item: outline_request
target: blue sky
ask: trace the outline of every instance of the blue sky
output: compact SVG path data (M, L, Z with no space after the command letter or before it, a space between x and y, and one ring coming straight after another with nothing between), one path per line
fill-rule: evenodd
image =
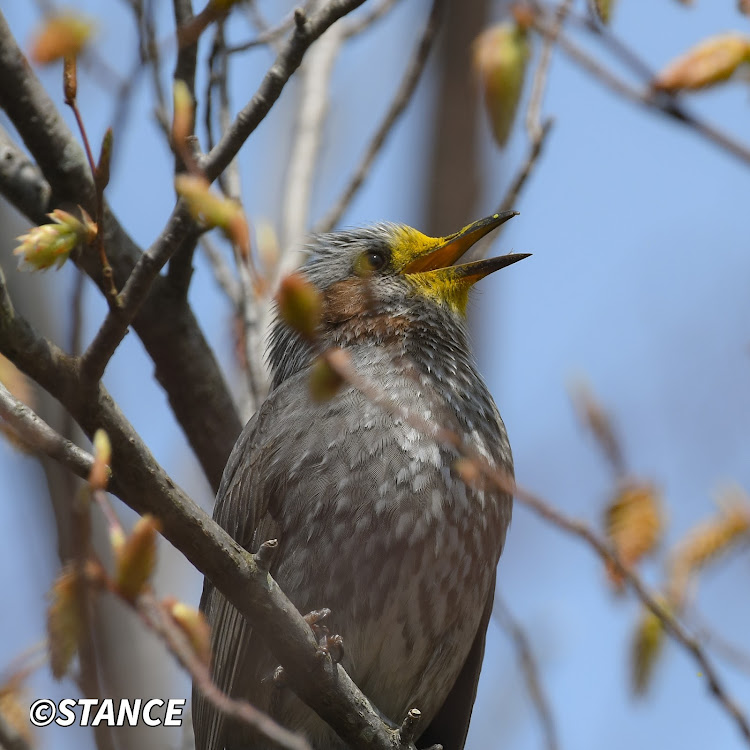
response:
M668 505L668 545L716 509L712 501L718 488L735 482L750 490L750 378L747 203L750 169L677 124L618 99L557 54L554 59L544 109L557 120L544 155L495 251L529 251L534 257L482 282L472 309L476 353L507 426L515 453L518 481L569 514L598 523L612 480L594 442L577 424L567 391L572 378L585 377L613 414L631 471L658 484ZM614 598L593 552L517 507L498 579L503 599L530 634L565 749L659 747L699 750L706 747L741 748L740 734L710 695L693 662L674 644L667 648L647 699L633 700L628 685L628 648L639 606L630 597ZM398 79L427 4L422 0L403 0L389 20L347 49L335 71L330 124L312 210L320 216L339 190L348 166L354 163ZM44 534L27 534L44 519L44 486L31 461L0 445L0 581L14 616L2 622L0 665L43 636L43 591L55 574L56 556ZM120 154L108 197L137 241L150 244L171 210L171 161L148 115L149 86L143 78L128 130L116 142ZM418 177L430 153L425 134L432 90L428 77L344 220L349 225L381 220L402 221L423 228L423 187ZM131 334L117 354L105 382L166 469L208 509L212 498L151 377L152 370L136 337ZM508 639L493 622L469 747L538 749L543 741ZM655 68L710 33L747 26L732 3L699 2L689 11L675 2L639 3L621 0L613 25ZM294 93L293 84L241 154L245 207L252 218L277 218ZM750 561L747 551L722 563L701 582L696 608L721 634L749 649L750 609L746 595ZM228 371L232 369L228 308L201 260L190 296ZM492 212L525 149L525 135L519 126L505 154L496 151L483 121L484 191L476 216ZM693 97L696 110L749 141L745 82ZM119 3L99 21L100 40L112 59L129 60L133 30ZM200 578L165 546L160 591L197 601ZM247 100L272 58L263 50L242 57L233 95L237 106ZM95 142L112 114L96 87L81 85L81 106ZM723 677L746 712L750 712L750 677L715 657ZM19 39L27 41L36 15L26 4L14 3L3 11ZM61 730L39 735L42 747L88 747L85 733ZM54 686L42 671L31 682L30 694L67 696L71 683ZM87 294L86 332L90 337L105 310L95 293ZM67 269L54 276L50 294L64 307L71 276ZM59 102L59 72L43 72L43 79ZM163 680L177 679L170 694L182 695L188 687L169 666ZM643 575L656 585L663 575L659 564L646 564ZM99 2L72 3L100 16ZM7 274L16 264L2 259Z

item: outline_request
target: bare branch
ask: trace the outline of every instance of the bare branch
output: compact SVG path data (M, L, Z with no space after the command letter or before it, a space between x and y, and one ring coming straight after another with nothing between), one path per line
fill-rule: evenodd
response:
M541 129L537 131L529 147L529 151L524 161L518 169L496 212L502 213L512 209L516 205L520 195L541 156L548 136L553 126L553 121L550 117L542 125ZM485 258L493 242L497 240L498 233L496 230L494 238L488 236L477 242L464 257L465 263ZM498 229L502 232L504 225Z
M14 205L36 223L40 224L44 222L47 211L53 207L50 205L51 189L38 168L18 146L4 129L0 126L0 192Z
M290 39L285 45L264 78L257 92L250 101L240 112L226 134L207 156L201 166L208 179L213 180L221 173L236 155L243 144L265 117L278 98L289 79L299 66L304 55L312 43L324 33L331 25L355 8L362 4L365 0L329 0L329 2L308 21L302 12L295 15L296 26Z
M438 28L444 0L433 0L431 11L421 36L414 50L401 83L391 104L384 118L373 137L349 182L334 205L315 227L316 232L328 232L336 226L354 197L361 187L388 135L410 101L423 71L434 38Z
M258 567L253 558L178 488L154 459L139 436L101 384L94 394L81 394L77 362L35 332L24 319L16 314L0 274L0 351L68 408L89 438L98 427L106 430L112 445L112 477L110 490L138 513L151 512L162 523L164 536L186 556L247 619L251 626L268 644L273 654L284 667L290 686L298 696L328 722L354 750L396 750L400 748L397 732L390 729L340 665L320 658L317 643L309 626L269 575Z
M646 89L642 90L635 88L617 76L569 39L566 35L561 33L557 37L557 43L561 50L574 62L614 92L647 109L658 112L671 119L681 123L750 166L750 146L742 143L712 124L707 122L687 109L677 96ZM537 17L534 22L534 28L546 37L553 33L550 24L545 20Z
M195 100L195 78L197 54L197 39L192 43L178 45L176 64L174 74L174 80L182 80L187 86L191 95ZM173 9L176 29L188 25L194 17L193 13L192 0L173 0Z
M572 6L572 0L561 0L555 12L554 20L545 36L539 62L536 69L528 106L526 120L526 126L531 143L538 142L541 138L542 125L541 114L542 103L553 49L558 35Z
M310 744L301 736L286 729L246 701L236 700L222 692L211 679L207 666L198 658L182 632L174 624L152 594L144 593L138 599L136 606L138 612L148 627L161 637L170 652L178 662L190 675L196 688L223 714L256 729L264 736L286 750L310 750Z
M515 619L504 601L496 593L494 609L501 624L513 641L526 683L530 698L537 712L545 738L547 750L558 750L559 742L552 712L540 678L538 665L526 632Z
M54 430L31 409L13 396L0 382L0 416L13 430L16 435L34 452L43 454L58 461L80 477L87 477L93 464L93 456L63 437Z
M257 37L247 42L227 48L227 54L231 55L243 52L261 46L275 43L292 28L295 22L295 17L296 9L286 15L276 26L272 27L263 24L264 28ZM310 3L309 1L303 7L303 12ZM257 15L255 20L258 20Z
M207 235L200 239L200 245L211 267L215 280L221 288L234 307L239 305L240 290L231 268L220 251Z
M175 294L150 266L164 261L182 241L190 241L196 225L181 215L171 223L181 236L165 234L143 258L141 283L137 275L129 287L153 283L153 291L144 301L140 289L131 300L138 313L132 323L156 366L156 377L167 392L173 410L213 487L218 487L225 463L241 427L234 403L211 350L201 332L185 297ZM40 201L36 207L30 205L29 194L10 193L10 198L34 221L40 223L49 207L65 202L79 203L91 210L94 204L94 187L84 155L16 43L4 19L0 13L0 105L6 112L42 171L52 193L50 204ZM122 289L143 254L106 209L103 230L117 285ZM101 288L103 283L99 259L95 254L83 252L75 260ZM111 326L117 334L126 329L120 323ZM0 189L6 192L8 183L0 182ZM40 184L39 195L44 196L44 190Z
M191 217L184 201L180 200L174 210L167 228L150 248L140 256L124 287L117 297L116 304L111 307L105 320L82 358L82 374L87 382L97 382L102 376L106 367L151 290L152 284L167 261L175 254L195 245L200 233ZM175 242L175 233L182 237L179 242Z
M368 13L364 13L358 18L353 19L348 22L343 32L344 38L347 39L360 33L368 29L379 20L382 18L394 7L398 0L382 0L379 4L373 7Z
M299 265L301 254L298 249L307 232L314 175L318 160L322 134L328 110L329 86L334 64L343 41L343 26L339 23L329 30L311 50L300 69L301 91L294 137L283 194L281 234L282 259L277 265L277 278L271 283L271 289L275 289L278 278L292 271Z
M345 382L356 388L367 398L388 412L398 417L418 431L454 448L472 462L482 477L503 491L514 495L518 501L558 528L586 542L601 559L618 573L648 609L658 617L666 630L694 659L707 682L710 692L732 718L743 736L750 743L750 722L726 688L712 662L696 639L692 637L679 620L663 606L643 582L634 569L624 564L618 553L583 522L569 518L532 493L517 485L513 476L497 468L470 446L463 443L456 433L410 412L353 368L348 353L340 349L331 349L322 355Z

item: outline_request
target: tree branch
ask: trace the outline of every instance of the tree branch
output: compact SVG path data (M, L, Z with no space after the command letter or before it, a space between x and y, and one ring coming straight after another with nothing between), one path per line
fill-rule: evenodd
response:
M268 113L277 100L289 79L299 66L304 55L312 43L322 35L332 24L355 8L362 4L365 0L331 0L309 20L300 11L295 17L296 25L291 37L281 50L274 63L266 74L259 88L248 104L240 111L228 131L206 157L201 165L204 172L209 180L214 180L226 167L236 155L243 144Z
M13 430L16 435L32 450L55 459L75 474L83 478L87 477L93 464L93 456L62 436L54 430L31 409L12 395L4 385L0 382L0 416Z
M101 384L95 394L81 394L77 361L36 333L26 321L16 314L0 272L0 351L59 400L72 414L89 438L98 427L106 430L112 445L112 467L111 491L138 513L150 512L162 522L164 536L245 616L253 629L261 635L288 675L290 688L334 728L354 750L403 750L397 731L390 729L340 665L322 658L310 627L267 572L259 568L254 559L174 484L157 462Z
M745 740L750 744L750 722L725 687L712 663L702 647L689 633L678 619L662 605L644 583L633 568L624 564L617 551L595 533L583 522L569 518L534 494L517 485L513 476L497 468L471 446L464 443L456 433L427 420L409 411L356 370L345 350L331 349L322 355L343 381L356 388L368 399L423 434L454 448L474 465L479 476L504 492L514 495L518 501L560 529L582 540L607 564L613 568L631 588L644 605L657 616L671 636L687 650L699 667L701 675L705 677L711 693L735 722Z
M125 309L138 310L132 323L156 366L156 377L167 393L173 410L214 489L218 487L225 463L241 427L234 403L214 357L184 296L177 293L158 275L159 268L182 241L191 241L196 223L186 220L179 203L169 223L179 237L166 229L145 257L109 211L105 210L103 231L117 286L127 293ZM4 108L41 170L50 189L49 199L43 181L39 180L38 203L32 202L33 192L23 192L12 170L0 169L0 190L35 223L42 223L44 215L52 206L67 202L78 203L92 211L94 187L84 155L16 44L4 19L0 13L0 107ZM102 289L101 267L95 254L82 252L75 260ZM119 321L110 318L101 349L106 354L114 338L127 330ZM139 272L131 282L129 277L143 256Z
M657 112L673 120L681 123L750 166L750 146L742 143L723 131L688 110L678 97L663 93L637 89L613 73L572 41L563 33L556 35L556 43L565 54L575 63L614 92L649 110ZM553 27L548 21L538 16L534 22L534 28L547 38L554 35ZM618 55L624 60L623 49L628 49L618 40Z
M527 634L515 619L504 601L496 594L495 601L495 611L501 624L513 641L531 700L536 709L545 739L547 750L558 750L559 742L552 712L539 675L539 668Z

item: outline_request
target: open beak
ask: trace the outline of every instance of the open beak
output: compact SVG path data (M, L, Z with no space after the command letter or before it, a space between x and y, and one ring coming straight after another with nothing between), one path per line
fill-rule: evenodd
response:
M509 254L489 259L453 266L477 241L519 213L511 210L496 214L469 225L458 232L444 238L427 252L417 257L407 264L401 273L408 274L422 273L452 267L452 276L463 279L466 283L471 284L489 274L525 258L530 254Z

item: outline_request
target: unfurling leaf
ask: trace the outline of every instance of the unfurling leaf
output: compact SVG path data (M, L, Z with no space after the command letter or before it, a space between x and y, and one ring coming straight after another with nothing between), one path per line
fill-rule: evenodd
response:
M610 20L612 11L614 4L614 0L593 0L592 5L598 17L604 24L608 24Z
M321 316L321 296L315 286L299 273L293 273L282 279L276 298L279 314L283 321L306 339L311 340L315 337Z
M102 490L106 488L110 474L111 454L111 444L107 434L103 429L98 429L95 433L93 441L94 451L94 462L88 478L89 486L94 490Z
M21 686L12 677L9 682L0 686L0 715L6 723L24 742L18 743L18 748L30 748L34 747L29 718L28 702L24 700Z
M626 566L631 566L639 562L642 557L654 550L661 538L663 529L662 524L661 504L656 490L651 484L632 481L624 482L605 510L605 530L608 538ZM609 566L608 573L613 583L619 590L622 586L622 577L613 567Z
M0 383L17 399L28 406L33 406L33 394L31 384L27 377L7 358L0 354ZM29 450L27 443L21 440L12 427L0 417L0 431L14 447L25 453Z
M634 635L632 650L632 662L631 667L633 688L636 694L642 695L646 692L653 674L654 667L662 649L664 641L664 629L662 621L649 609L644 609ZM658 602L664 606L664 601Z
M263 268L268 272L277 268L281 254L278 237L273 225L269 221L263 220L255 220L256 234L256 239L258 254Z
M82 16L70 13L62 13L48 17L41 28L35 33L31 46L31 57L36 63L47 64L62 58L78 56L93 34L93 25Z
M740 490L736 490L723 496L720 503L721 511L718 516L696 526L675 549L670 563L668 589L672 600L683 605L691 579L708 564L736 547L738 543L750 540L750 499Z
M496 142L502 147L506 144L512 128L522 91L529 55L529 46L526 29L516 22L507 22L488 29L478 36L473 45L473 54L474 66L482 87L486 107Z
M728 32L702 41L669 65L657 75L652 83L653 89L671 92L683 90L695 90L715 85L729 79L742 64L750 61L750 38L738 33Z
M313 400L320 402L328 401L336 395L340 389L344 381L339 372L336 371L325 357L321 356L314 360L310 373L310 392Z
M53 675L57 679L61 679L66 673L77 650L81 631L80 611L77 599L77 579L72 568L68 567L63 570L53 584L49 596L51 601L47 611L47 633L50 663Z
M153 573L156 563L158 534L161 527L159 521L149 513L139 519L125 542L116 554L116 580L117 588L124 597L134 601L143 590Z
M113 141L113 131L111 127L106 131L101 144L100 153L95 172L95 180L97 188L101 193L108 185L110 178L110 169Z
M17 238L22 244L15 248L14 253L20 256L19 268L23 270L43 270L55 265L60 268L65 262L76 245L91 243L96 236L97 227L89 215L81 208L82 220L63 210L56 209L48 215L55 223L33 227L28 233Z
M178 149L183 147L187 138L192 134L194 122L194 105L193 98L187 85L184 80L178 79L174 81L173 94L173 99L174 111L172 129L172 138L173 142Z
M186 635L195 654L204 665L208 666L211 658L210 641L210 628L203 614L199 611L181 602L167 599L164 603L170 615L175 622Z
M210 188L210 184L205 178L193 175L182 174L175 177L175 188L177 192L186 202L193 217L203 222L210 227L225 227L237 208L237 204L227 205L228 201L212 193Z

